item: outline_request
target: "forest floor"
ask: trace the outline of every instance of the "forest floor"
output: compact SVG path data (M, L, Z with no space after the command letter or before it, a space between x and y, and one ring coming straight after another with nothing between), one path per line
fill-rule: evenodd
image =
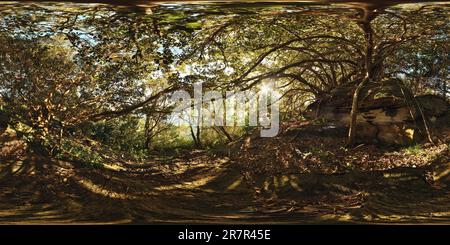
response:
M30 153L27 144L10 133L1 136L0 159L0 223L17 224L72 223L234 223L391 223L450 223L450 188L447 182L433 181L433 169L438 165L445 166L444 173L448 177L449 148L448 136L440 145L427 144L405 148L380 148L369 145L362 145L349 149L343 148L342 138L329 132L309 131L301 128L288 131L275 138L269 139L246 138L230 146L227 150L217 154L198 150L177 157L137 162L125 159L115 160L101 168L88 168L72 162L53 159Z

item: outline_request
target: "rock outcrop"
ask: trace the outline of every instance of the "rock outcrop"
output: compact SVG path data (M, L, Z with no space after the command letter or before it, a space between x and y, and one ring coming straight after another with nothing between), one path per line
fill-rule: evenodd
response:
M423 137L423 115L431 124L449 112L449 106L445 99L435 95L427 95L413 96L412 92L399 79L388 79L376 84L375 83L369 84L361 91L359 108L359 112L357 117L359 140L365 142L376 142L391 145L403 145L416 142ZM305 113L305 117L310 118L319 118L339 126L347 127L350 122L350 115L354 86L348 85L336 89L326 96L309 105Z

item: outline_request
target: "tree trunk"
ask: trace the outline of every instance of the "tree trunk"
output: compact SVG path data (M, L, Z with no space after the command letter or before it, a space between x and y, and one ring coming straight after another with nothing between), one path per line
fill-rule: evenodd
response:
M200 128L202 124L202 118L201 107L200 107L197 112L197 117L196 134L196 144L197 148L201 148L202 147L201 136L201 130Z
M447 95L448 89L447 84L447 80L444 80L443 83L443 96L445 101L447 101Z
M231 135L227 132L224 126L214 126L213 128L220 137L221 135L225 136L228 142L229 143L233 141L233 139Z
M358 105L359 101L359 96L360 92L365 85L368 81L368 77L365 77L358 85L355 89L354 94L353 92L352 106L350 115L351 119L349 128L347 145L351 146L355 144L356 140L357 122L357 118L359 107Z
M371 26L371 20L375 18L374 11L369 9L364 9L364 16L360 24L360 26L364 33L365 43L365 51L364 64L365 76L361 82L357 86L353 94L352 102L352 106L350 116L351 117L348 134L347 145L351 146L355 144L357 135L357 121L359 97L361 91L364 87L372 78L372 63L374 46L373 39L373 30Z
M197 124L197 130L196 134L197 142L197 148L201 148L202 146L200 134L201 133L200 128L199 124L198 126Z
M225 127L223 126L219 126L219 128L223 133L228 140L230 142L234 141L233 140L233 137L227 132Z
M200 138L200 128L201 127L197 126L197 133L195 133L192 125L189 125L192 138L196 147L197 148L201 148L201 142L199 136Z
M150 152L152 150L151 147L151 140L150 123L150 117L147 113L145 123L145 148Z

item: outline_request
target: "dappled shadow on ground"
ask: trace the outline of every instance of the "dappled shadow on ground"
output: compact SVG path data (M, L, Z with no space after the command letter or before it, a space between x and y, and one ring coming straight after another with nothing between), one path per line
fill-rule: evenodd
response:
M427 168L399 168L382 171L359 172L355 171L337 174L301 173L262 175L250 181L240 171L240 163L232 161L226 157L210 157L205 152L196 154L187 160L183 158L151 162L141 165L131 163L115 163L104 169L85 168L69 162L53 160L30 153L24 142L3 136L0 160L0 223L337 223L341 222L364 223L450 223L450 192L447 186L434 186L426 181Z

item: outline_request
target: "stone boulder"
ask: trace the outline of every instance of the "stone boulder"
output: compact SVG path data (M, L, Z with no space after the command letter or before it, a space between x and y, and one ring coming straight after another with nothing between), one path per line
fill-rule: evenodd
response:
M359 112L357 116L357 125L362 129L358 130L359 140L364 142L373 141L389 145L401 145L410 144L418 141L423 137L422 114L431 122L438 121L438 119L448 113L449 109L449 105L442 97L435 95L429 95L413 96L412 92L399 79L387 79L379 83L371 83L362 89L360 96ZM315 119L320 118L337 126L348 127L351 119L350 115L353 93L355 87L353 83L333 90L329 95L319 99L307 107L304 116L310 119Z

